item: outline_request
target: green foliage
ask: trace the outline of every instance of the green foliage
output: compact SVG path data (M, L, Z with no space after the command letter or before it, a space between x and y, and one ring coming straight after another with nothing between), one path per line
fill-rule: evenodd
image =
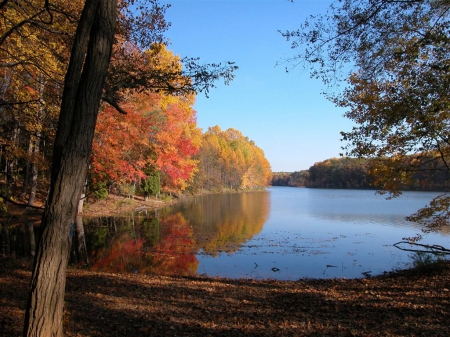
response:
M123 189L127 195L130 199L134 198L134 197L136 193L136 185L133 183L129 184L125 184L123 185Z
M89 196L92 196L95 200L99 200L106 199L108 196L108 190L106 182L98 182L94 184L90 184L89 189L91 191L93 191L89 193Z
M90 238L89 246L93 248L91 249L96 249L103 248L107 246L108 240L109 231L107 227L96 227L91 230L92 231L88 237Z
M159 219L155 218L147 218L142 221L142 225L145 238L147 239L145 245L149 247L155 247L159 241L161 236L160 229L160 223Z
M161 195L160 199L165 202L171 202L173 200L173 196L169 193L165 193L161 194Z
M160 173L159 171L155 172L151 172L149 171L145 173L147 173L147 177L146 178L141 180L141 188L144 193L145 198L146 197L153 196L157 196L160 192L161 184Z

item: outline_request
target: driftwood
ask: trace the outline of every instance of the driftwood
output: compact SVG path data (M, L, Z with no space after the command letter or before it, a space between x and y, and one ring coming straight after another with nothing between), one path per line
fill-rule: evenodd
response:
M423 252L435 254L445 254L450 255L450 249L448 249L442 246L438 245L433 245L421 244L414 242L405 241L401 241L394 244L392 245L395 247L399 249L404 251L417 252ZM418 249L406 248L399 246L402 244L406 244L412 246L416 246L421 247L426 249L427 250L422 249Z

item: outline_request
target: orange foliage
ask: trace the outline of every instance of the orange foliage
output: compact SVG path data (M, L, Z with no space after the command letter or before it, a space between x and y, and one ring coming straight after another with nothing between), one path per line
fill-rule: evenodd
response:
M122 93L123 104L121 106L128 114L120 114L110 106L105 106L99 115L93 147L92 162L93 181L103 181L107 180L122 183L134 182L141 178L145 178L145 168L151 168L161 172L162 186L165 190L178 192L185 189L196 170L196 161L192 157L197 153L201 140L200 132L196 124L196 114L192 107L196 97L192 94L186 94L182 96L174 96L166 94L147 91L141 92L130 91ZM179 58L174 56L163 47L158 47L159 54L152 50L147 53L151 58L147 61L155 63L156 69L163 63L171 62L180 67Z
M153 267L158 274L163 275L195 275L198 267L198 261L195 254L196 252L194 233L192 228L181 213L177 213L168 217L161 221L162 231L161 239L157 245L154 257Z

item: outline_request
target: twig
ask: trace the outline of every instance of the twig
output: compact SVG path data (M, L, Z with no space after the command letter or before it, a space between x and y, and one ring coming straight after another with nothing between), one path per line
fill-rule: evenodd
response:
M450 255L450 249L448 249L439 245L429 245L406 241L401 241L394 244L392 245L395 247L399 249L404 251L419 252L426 252L435 254L437 253L441 253L445 254ZM418 246L432 250L433 251L428 251L416 249L409 249L398 246L401 244L407 244L411 245ZM435 251L437 250L438 252Z

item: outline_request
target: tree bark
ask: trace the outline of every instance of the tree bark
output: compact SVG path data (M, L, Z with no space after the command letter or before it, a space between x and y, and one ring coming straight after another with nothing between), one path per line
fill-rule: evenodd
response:
M41 224L41 233L38 242L25 318L24 335L28 337L51 336L63 336L62 322L67 263L70 249L69 244L69 233L70 223L75 220L77 206L82 190L86 174L103 85L109 64L114 34L116 11L116 0L86 0L85 6L77 30L65 82L57 133L53 153L50 189Z

